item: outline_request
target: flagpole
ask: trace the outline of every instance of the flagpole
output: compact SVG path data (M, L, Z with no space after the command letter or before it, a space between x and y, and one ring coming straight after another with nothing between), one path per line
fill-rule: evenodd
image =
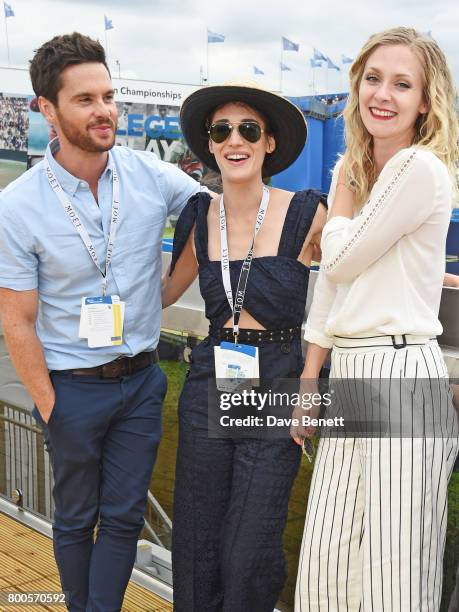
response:
M4 16L5 28L5 33L7 49L8 67L10 67L10 56L9 39L8 35L7 18L8 17Z
M211 84L210 83L210 79L209 60L209 37L207 29L206 31L206 69L207 81L207 85Z
M282 76L283 56L283 41L281 36L281 47L280 66L280 75L279 84L280 82L279 89L280 93L282 93Z
M105 33L105 48L107 59L107 64L109 60L108 59L109 52L108 47L108 40L106 24L104 29ZM105 18L104 21L105 23Z

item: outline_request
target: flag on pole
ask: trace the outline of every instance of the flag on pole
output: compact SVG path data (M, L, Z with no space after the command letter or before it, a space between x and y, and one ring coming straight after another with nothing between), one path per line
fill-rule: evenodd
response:
M109 19L105 14L104 17L105 31L109 30L114 29L113 23L111 19Z
M317 61L327 61L328 58L321 53L319 49L314 48L313 55L313 59Z
M315 68L322 67L322 65L321 61L319 61L313 58L312 57L309 61L312 68Z
M353 62L353 59L346 56L347 55L342 54L341 59L343 64L349 64Z
M3 2L4 6L4 12L5 18L12 17L16 16L15 15L11 5L5 2Z
M253 69L254 75L264 75L264 71L263 71L256 66L253 66Z
M327 68L330 69L334 69L338 71L340 71L340 68L336 65L333 63L331 59L327 57Z
M295 43L284 37L282 37L282 42L283 50L290 51L299 51L299 44Z
M225 35L213 32L208 29L207 31L207 35L208 43L223 43L225 40Z
M291 71L291 68L287 66L287 65L282 62L280 62L280 67L281 71Z

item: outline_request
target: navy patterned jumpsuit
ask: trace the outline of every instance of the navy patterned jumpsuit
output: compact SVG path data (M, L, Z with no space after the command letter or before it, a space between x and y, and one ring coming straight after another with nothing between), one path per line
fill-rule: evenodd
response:
M273 440L251 439L212 439L208 437L207 422L208 383L215 378L213 347L221 341L211 333L192 352L190 369L179 402L179 437L174 500L172 553L174 592L174 611L179 612L272 612L286 580L286 564L283 552L282 538L287 516L289 495L299 466L301 451L291 438ZM310 269L297 260L316 211L321 193L308 190L295 193L287 212L277 255L253 258L243 307L268 331L300 327L304 317ZM220 261L209 261L207 217L210 200L208 193L199 193L191 198L181 215L176 226L172 262L173 269L194 225L196 254L199 266L199 284L211 330L221 329L232 315L223 286ZM298 377L303 369L300 333L290 342L263 342L259 347L261 377L278 378ZM229 262L232 288L235 295L242 261Z

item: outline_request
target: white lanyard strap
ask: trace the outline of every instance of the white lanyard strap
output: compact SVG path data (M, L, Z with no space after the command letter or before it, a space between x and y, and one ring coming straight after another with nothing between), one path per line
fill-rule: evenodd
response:
M267 187L263 185L263 194L257 215L251 247L243 263L240 274L236 294L236 300L234 303L229 267L229 253L227 233L226 217L223 193L220 199L220 226L221 248L221 266L223 283L225 291L233 316L233 332L236 339L239 329L238 324L243 305L247 283L253 256L255 239L263 223L265 217L269 202L270 193Z
M46 156L46 172L49 184L58 198L70 220L80 236L92 260L103 277L102 287L103 295L106 295L108 280L107 274L112 259L119 215L119 179L114 163L111 164L112 180L112 196L111 219L105 262L105 270L101 268L96 251L86 228L74 209L69 199L65 193L50 166L49 161Z

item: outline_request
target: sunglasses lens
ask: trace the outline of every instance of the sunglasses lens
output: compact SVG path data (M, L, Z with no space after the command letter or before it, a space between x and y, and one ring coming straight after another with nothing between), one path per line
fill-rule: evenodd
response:
M249 142L254 143L258 141L261 136L261 129L258 123L252 122L242 122L239 126L239 132L241 136Z
M231 132L231 125L227 123L216 123L211 125L209 132L210 138L216 143L222 143L227 139Z

